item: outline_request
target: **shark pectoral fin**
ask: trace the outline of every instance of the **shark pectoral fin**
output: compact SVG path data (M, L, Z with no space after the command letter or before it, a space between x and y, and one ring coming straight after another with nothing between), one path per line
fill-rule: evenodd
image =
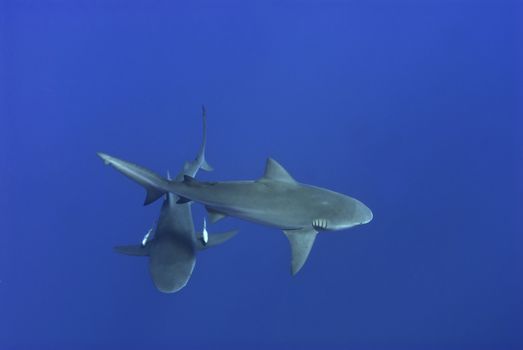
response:
M207 242L205 243L203 238L203 234L199 234L198 236L197 245L198 249L201 250L216 246L221 244L227 241L233 237L237 234L238 230L232 230L227 232L218 234L210 234L209 233Z
M302 228L304 229L292 230L283 230L289 241L291 248L292 259L291 262L291 272L293 276L297 274L299 270L303 267L308 257L314 243L317 233L314 229L308 228Z
M148 246L136 245L128 245L124 246L117 246L113 247L113 250L118 253L126 255L135 256L148 256L149 254L149 250Z
M216 211L212 208L205 206L207 207L205 207L208 213L208 216L211 222L211 223L215 223L225 217L227 215L218 212Z

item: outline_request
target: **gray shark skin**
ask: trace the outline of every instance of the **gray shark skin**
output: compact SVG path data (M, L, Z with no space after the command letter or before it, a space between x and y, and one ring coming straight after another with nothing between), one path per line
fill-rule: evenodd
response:
M322 188L299 183L278 163L270 157L267 161L264 175L260 179L252 181L206 182L198 182L189 175L185 175L183 181L169 181L144 168L120 159L101 153L99 155L107 164L111 165L145 187L147 192L146 204L159 193L169 192L177 194L180 198L177 203L198 202L206 207L212 223L226 216L238 217L245 220L282 229L290 242L292 258L291 263L291 272L294 276L305 264L318 232L342 230L370 222L373 217L372 211L360 201L351 197Z
M149 268L152 279L157 289L162 292L167 293L176 292L185 287L192 274L195 265L197 251L221 244L235 235L237 231L231 231L221 234L210 235L205 242L201 237L196 238L190 202L183 204L177 204L178 198L174 193L166 193L155 231L151 229L144 239L141 245L123 246L114 247L115 251L126 255L149 256ZM203 140L198 155L194 161L185 163L183 170L176 176L176 180L181 180L186 176L196 176L199 169L212 170L205 160L206 126L205 108L203 114ZM146 177L141 177L139 167L132 167L120 170L146 187L151 183ZM154 233L154 237L149 240L149 233ZM159 192L157 191L151 198L156 197Z

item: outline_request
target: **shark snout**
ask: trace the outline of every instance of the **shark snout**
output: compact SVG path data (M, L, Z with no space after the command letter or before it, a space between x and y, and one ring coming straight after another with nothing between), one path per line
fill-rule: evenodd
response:
M356 217L358 218L359 224L366 224L373 220L373 214L370 208L369 208L364 204L360 202L357 209L357 213Z
M327 220L327 229L324 231L335 231L347 229L360 225L369 223L373 218L373 214L370 208L358 200L353 198L347 197L345 205L332 216L326 216Z

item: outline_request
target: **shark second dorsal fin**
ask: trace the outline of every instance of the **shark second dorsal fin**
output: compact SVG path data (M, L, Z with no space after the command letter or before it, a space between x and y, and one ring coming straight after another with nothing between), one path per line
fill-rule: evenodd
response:
M291 183L296 183L296 182L283 166L273 159L269 157L266 162L265 172L263 176L260 180L263 181L275 181Z
M305 263L308 257L314 243L317 233L314 229L308 228L302 228L304 229L292 230L283 230L289 241L291 248L291 252L292 256L291 261L291 273L293 276L296 275Z

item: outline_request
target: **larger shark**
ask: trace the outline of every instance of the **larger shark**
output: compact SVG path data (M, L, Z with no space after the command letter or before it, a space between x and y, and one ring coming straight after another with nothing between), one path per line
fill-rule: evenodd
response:
M222 243L233 237L237 231L230 231L225 233L208 235L205 225L202 234L196 237L191 208L191 203L180 204L176 203L179 199L174 193L166 193L156 228L149 231L139 245L118 246L114 248L117 252L128 255L149 257L149 268L152 279L157 289L165 293L172 293L180 290L186 285L194 269L197 252ZM192 162L186 162L183 168L176 177L174 181L181 181L186 176L195 177L200 168L208 171L212 170L205 158L206 132L206 120L205 109L203 109L203 139L197 156ZM131 166L121 172L136 180L135 173Z
M364 204L357 199L326 189L297 182L284 167L271 158L267 159L264 175L257 180L220 182L199 182L189 175L185 175L182 181L171 181L160 176L149 170L134 164L102 153L97 154L108 164L125 173L129 169L133 169L133 173L130 177L144 186L147 192L145 204L152 202L166 192L177 194L180 198L177 203L198 202L205 206L213 223L226 216L230 216L282 229L290 242L292 258L291 263L291 273L294 275L304 266L318 233L322 232L342 230L370 222L373 217L372 211Z

